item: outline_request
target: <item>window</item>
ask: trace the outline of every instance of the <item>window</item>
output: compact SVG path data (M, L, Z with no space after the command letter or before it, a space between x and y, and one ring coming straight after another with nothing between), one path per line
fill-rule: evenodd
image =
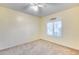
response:
M61 18L57 17L59 18L54 18L50 20L47 24L47 34L51 36L57 37L61 37L62 35L62 23Z

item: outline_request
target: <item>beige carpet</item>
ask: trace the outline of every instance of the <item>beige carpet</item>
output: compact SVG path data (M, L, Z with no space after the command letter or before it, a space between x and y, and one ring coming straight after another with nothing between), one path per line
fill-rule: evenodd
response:
M0 55L66 55L79 54L79 51L65 47L58 45L54 43L48 42L50 41L41 40L37 40L35 41L21 45L14 47L2 50L1 52L0 50Z

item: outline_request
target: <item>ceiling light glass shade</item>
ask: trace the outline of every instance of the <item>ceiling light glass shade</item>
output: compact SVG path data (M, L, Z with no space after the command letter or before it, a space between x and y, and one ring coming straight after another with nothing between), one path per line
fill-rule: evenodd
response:
M38 11L39 10L38 6L31 6L31 9L35 10L33 11Z

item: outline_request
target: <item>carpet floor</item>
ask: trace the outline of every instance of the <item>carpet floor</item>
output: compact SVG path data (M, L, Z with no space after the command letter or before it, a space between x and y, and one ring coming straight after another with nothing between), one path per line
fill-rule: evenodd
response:
M69 48L56 44L48 41L42 40L41 39L39 40L34 41L21 45L10 48L6 49L0 51L0 55L78 55L79 53L79 51Z

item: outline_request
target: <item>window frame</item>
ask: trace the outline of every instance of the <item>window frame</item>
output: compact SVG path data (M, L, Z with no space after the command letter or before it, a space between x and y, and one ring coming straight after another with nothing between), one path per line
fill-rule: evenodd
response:
M51 18L47 23L47 35L51 36L56 37L62 37L62 19L59 17L55 17L57 18ZM49 28L48 30L48 23L52 23L53 25L52 27L53 29L51 33L53 34L49 34L48 32ZM58 34L54 31L56 30L58 30L54 27L58 25L54 24L59 21L60 23L60 29L58 33ZM49 31L49 32L50 32L51 31ZM58 36L58 35L59 35L60 36Z

